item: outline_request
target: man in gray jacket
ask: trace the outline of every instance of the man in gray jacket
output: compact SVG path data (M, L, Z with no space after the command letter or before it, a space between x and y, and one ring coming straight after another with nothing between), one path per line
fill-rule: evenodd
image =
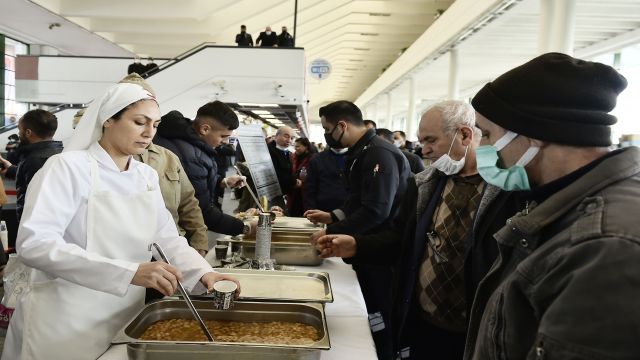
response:
M640 150L634 147L609 152L611 127L617 119L608 113L615 107L617 96L627 85L625 78L607 65L579 60L563 54L552 53L542 55L504 74L482 88L471 102L476 111L476 124L482 131L482 145L476 151L478 171L487 183L508 190L529 190L527 207L506 221L506 225L495 233L499 255L491 270L481 281L471 310L464 359L640 359L640 308L636 300L640 298L640 226L636 220L640 209Z

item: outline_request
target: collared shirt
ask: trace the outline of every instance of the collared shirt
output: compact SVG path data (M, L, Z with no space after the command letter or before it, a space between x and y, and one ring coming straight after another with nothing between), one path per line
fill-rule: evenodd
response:
M133 158L152 167L158 173L160 189L167 209L171 214L181 236L186 236L191 246L199 250L209 250L207 228L204 222L202 213L195 195L195 191L184 170L178 157L167 149L152 143L145 152Z
M152 240L158 243L168 255L170 262L181 270L185 279L184 286L191 290L204 274L212 271L210 265L179 236L170 214L166 209L159 189L157 172L148 166L130 158L128 169L121 172L110 156L98 143L93 143L88 150L71 151L52 156L32 180L28 189L23 215L17 237L16 250L23 263L48 274L48 278L35 278L36 282L58 277L95 290L121 296L125 293L140 264L118 259L113 259L86 250L88 197L91 191L90 155L97 160L100 173L100 189L124 195L148 191L150 185L156 199L156 234Z

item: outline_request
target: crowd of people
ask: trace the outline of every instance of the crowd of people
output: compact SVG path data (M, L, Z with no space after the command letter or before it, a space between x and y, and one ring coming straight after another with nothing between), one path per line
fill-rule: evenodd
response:
M517 67L486 84L469 103L452 99L436 103L423 113L418 126L419 156L407 146L406 133L376 127L355 104L344 100L331 103L319 109L326 147L322 149L287 126L279 127L274 136L265 139L283 195L269 200L287 214L327 225L309 239L322 257L339 257L354 266L366 304L378 359L630 359L639 357L640 312L632 299L640 295L639 277L640 233L634 221L640 202L640 149L633 147L611 151L611 127L617 120L610 113L628 82L612 67L550 52ZM20 261L33 269L30 279L31 290L23 296L10 323L2 358L13 359L27 353L34 358L95 358L107 348L114 334L147 299L175 293L178 279L191 291L211 289L216 281L234 278L216 273L203 258L209 248L207 230L233 235L255 233L256 224L222 213L220 199L226 188L239 190L252 180L241 175L226 175L226 158L237 152L227 141L240 123L234 111L221 101L208 102L198 109L193 120L174 110L161 115L153 89L134 73L111 87L82 113L71 138L63 144L52 139L57 129L57 118L45 110L31 110L18 121L19 146L12 145L12 159L0 159L2 176L15 178L20 222L16 247ZM151 261L150 242L161 243L174 265ZM240 170L248 170L238 157Z
M295 46L295 40L288 30L286 26L282 26L280 35L275 33L270 26L266 26L265 30L261 32L256 39L255 46L266 47L271 47L290 48ZM246 25L241 25L240 31L235 38L235 43L240 47L253 47L254 43L252 35L246 32Z
M422 114L417 133L424 157L431 162L427 168L412 176L410 161L396 145L406 139L401 132L369 128L356 105L344 100L319 109L327 143L333 149L346 148L344 177L348 183L343 204L304 212L310 221L326 224L326 228L315 233L310 239L323 257L340 257L355 268L365 299L379 359L630 359L639 357L640 312L632 299L640 295L638 258L640 254L640 230L633 219L640 203L640 151L635 147L611 149L611 127L617 120L610 113L628 82L612 67L549 52L509 71L484 86L469 103L452 100L436 103Z

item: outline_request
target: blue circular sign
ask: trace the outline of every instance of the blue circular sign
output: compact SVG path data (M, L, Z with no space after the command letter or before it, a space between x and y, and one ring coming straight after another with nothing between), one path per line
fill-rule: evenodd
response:
M311 77L319 80L323 80L328 78L331 72L331 64L327 61L323 59L316 59L310 63L309 68L309 72Z

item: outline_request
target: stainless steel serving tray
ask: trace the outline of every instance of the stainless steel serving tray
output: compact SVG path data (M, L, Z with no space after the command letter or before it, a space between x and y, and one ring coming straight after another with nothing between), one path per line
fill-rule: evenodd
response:
M311 229L315 231L323 229L324 224L319 224L317 225L312 223L307 219L303 217L277 217L273 223L273 228L306 228Z
M250 301L275 301L298 302L316 302L323 303L332 302L334 301L329 274L324 272L273 271L220 268L215 271L232 275L239 280L241 287L240 299ZM193 296L193 298L202 300L209 299L213 295L203 295L199 296Z
M140 335L152 324L161 320L181 318L193 319L185 302L181 300L162 300L147 305L126 325L118 333L112 342L114 344L127 344L127 351L129 360L174 360L179 359L202 360L219 359L224 360L275 359L317 360L320 356L320 350L330 350L330 343L324 311L322 304L307 303L309 304L257 302L248 302L236 301L232 310L217 310L211 301L194 301L195 306L204 320L222 320L256 322L280 321L299 322L314 326L320 332L320 339L311 345L281 345L253 343L205 342L153 341L139 340Z
M318 229L302 229L274 228L272 232L271 245L271 257L276 260L276 264L287 265L314 266L322 264L323 260L319 255L318 251L310 244L309 236ZM232 242L241 241L244 256L250 258L255 258L255 238L230 237L226 237L222 240Z

